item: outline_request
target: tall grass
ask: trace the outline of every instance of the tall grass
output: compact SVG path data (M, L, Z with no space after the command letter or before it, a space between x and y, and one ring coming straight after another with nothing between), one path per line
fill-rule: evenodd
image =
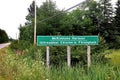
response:
M0 63L0 76L1 80L3 77L3 80L45 80L46 78L46 71L44 65L44 64L41 60L40 55L37 55L39 59L40 60L34 60L28 57L25 58L20 55L19 56L15 54L13 54L11 50L6 49L4 54L2 54L1 59L2 57L2 61ZM40 52L39 50L36 54L40 53Z
M107 65L103 65L100 64L96 65L92 65L89 69L89 71L87 68L79 67L75 67L71 68L66 66L55 69L56 68L51 68L49 74L49 80L120 80L120 75L119 77L120 73L120 69L119 67L115 67L105 64Z
M2 55L0 51L0 80L120 80L120 66L115 65L105 64L96 63L95 65L90 65L92 66L88 69L87 67L83 66L79 66L79 65L75 67L67 67L67 65L63 65L56 68L57 67L50 67L48 70L45 66L41 59L41 51L39 50L34 54L37 56L36 60L35 60L28 56L29 57L24 57L21 55L17 56L19 55L13 54L13 52L9 49L5 49Z
M115 65L120 66L120 50L110 50L106 51L107 55L104 57L111 59L109 60L111 64Z

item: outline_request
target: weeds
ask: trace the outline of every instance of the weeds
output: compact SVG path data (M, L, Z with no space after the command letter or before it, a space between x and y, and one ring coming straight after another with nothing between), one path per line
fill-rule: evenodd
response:
M50 69L46 69L44 63L41 58L41 50L39 50L34 53L35 55L35 59L31 59L33 58L29 57L30 55L27 57L26 55L26 57L22 55L17 55L12 52L9 48L8 48L1 51L0 52L0 70L0 80L120 80L120 66L112 65L108 64L96 63L95 65L91 65L91 68L90 66L89 70L83 66L77 65L79 66L73 67L67 67L67 65L57 67L57 68L52 66Z

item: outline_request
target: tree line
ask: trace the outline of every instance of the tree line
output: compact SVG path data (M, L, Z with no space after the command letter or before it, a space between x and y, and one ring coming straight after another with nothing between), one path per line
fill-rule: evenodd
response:
M4 30L0 29L0 43L3 43L8 41L9 39L7 34Z
M120 34L120 25L119 27L120 21L120 15L119 17L120 11L120 1L118 0L118 1L115 8L113 8L113 6L111 2L111 0L100 0L99 2L92 0L87 1L87 0L83 2L80 6L73 10L72 11L64 12L64 10L61 10L57 8L55 2L54 2L51 0L49 1L43 2L43 3L39 8L37 5L37 35L98 35L104 38L107 44L109 44L109 47L112 48L119 48L120 40L119 42ZM32 2L32 3L28 9L29 14L26 17L27 23L26 21L25 25L20 25L19 29L20 31L20 40L27 40L31 42L33 42L33 38L34 28L33 29L34 23L34 2ZM56 15L55 17L42 21L43 20L52 16L54 15ZM56 14L61 14L59 15Z
M86 35L98 35L99 37L99 45L95 46L92 46L91 52L92 60L93 58L95 62L100 61L106 62L104 51L110 49L118 49L120 48L119 44L120 46L120 1L118 0L116 4L116 7L113 7L111 0L101 0L97 1L91 0L86 0L80 4L81 5L72 10L68 11L58 9L55 3L51 0L47 0L40 6L38 6L36 7L37 11L37 21L36 26L37 24L37 30L36 28L37 34L35 35L68 35L81 35L79 36ZM24 50L29 47L28 45L29 43L33 44L34 32L34 2L32 2L32 3L28 9L28 14L26 17L26 21L25 25L20 25L19 29L20 33L20 39L19 43L20 45L24 45L21 49L25 49ZM58 47L60 46L54 46L50 47L50 58L51 64L57 65L60 64L60 65L65 62L66 59L67 61L66 47L64 46ZM71 54L71 58L72 64L80 63L80 64L84 65L87 63L86 58L86 46L72 46L71 49L72 50ZM35 46L32 50L32 48L29 48L29 54L26 56L29 56L33 58L34 59L36 49ZM45 55L45 47L40 47L39 50L40 48L42 52L42 56L45 60L46 53ZM26 43L26 47L25 47L25 43Z

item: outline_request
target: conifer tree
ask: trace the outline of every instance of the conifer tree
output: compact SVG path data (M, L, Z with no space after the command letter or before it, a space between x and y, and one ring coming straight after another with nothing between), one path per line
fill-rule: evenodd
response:
M112 45L116 48L120 48L119 44L120 46L120 0L118 0L116 5L116 9L115 13L114 22L113 21L114 25L114 39L115 37L114 45Z
M112 41L113 39L113 32L114 34L112 22L113 22L113 10L111 2L111 0L101 0L100 3L103 8L102 15L103 13L103 19L101 25L100 23L101 30L100 34L101 32L101 36L103 36L108 44L109 43L114 42Z

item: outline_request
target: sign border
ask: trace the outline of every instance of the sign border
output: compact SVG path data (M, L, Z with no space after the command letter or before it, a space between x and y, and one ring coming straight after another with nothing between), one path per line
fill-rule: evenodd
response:
M98 35L88 35L90 36L86 35L88 36L37 36L37 42L37 46L73 46L84 45L98 45L99 42ZM39 41L39 37L47 37L45 38L50 37L96 37L97 38L96 42L98 43L92 44L52 44L46 45L48 44L44 45L46 44L42 45L41 45L38 43Z

